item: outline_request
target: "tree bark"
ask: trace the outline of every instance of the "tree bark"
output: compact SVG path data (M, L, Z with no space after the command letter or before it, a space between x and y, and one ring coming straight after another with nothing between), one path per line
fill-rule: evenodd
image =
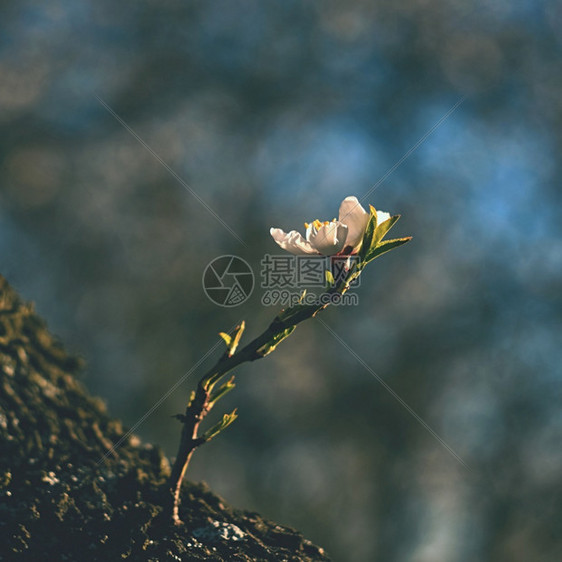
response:
M170 464L162 451L126 431L120 421L109 417L101 400L90 396L77 378L83 365L83 360L67 353L34 312L32 305L24 303L0 275L0 536L0 559L45 561L60 560L209 560L213 561L260 560L320 561L328 559L322 549L313 545L295 530L275 524L256 514L233 509L204 485L187 482L175 491L182 494L181 518L186 525L174 526L164 505L170 494ZM197 436L196 419L185 439Z

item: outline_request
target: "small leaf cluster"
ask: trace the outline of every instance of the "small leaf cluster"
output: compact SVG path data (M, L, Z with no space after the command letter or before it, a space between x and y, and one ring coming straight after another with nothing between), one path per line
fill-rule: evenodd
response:
M400 215L395 215L378 225L377 213L374 207L370 204L370 216L359 253L362 268L367 264L379 256L408 242L413 238L411 236L402 238L387 240L382 240L389 231L396 223L400 219Z

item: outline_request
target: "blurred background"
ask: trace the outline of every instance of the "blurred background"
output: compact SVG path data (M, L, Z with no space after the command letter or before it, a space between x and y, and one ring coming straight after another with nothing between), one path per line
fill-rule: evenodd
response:
M466 469L319 321L308 321L268 359L238 369L238 388L225 399L220 413L238 406L240 417L228 431L196 454L188 478L206 481L230 503L299 529L339 561L554 561L562 558L561 276L562 256L560 204L562 120L561 3L527 0L489 2L452 0L319 2L301 1L123 2L3 1L0 55L0 271L38 310L67 347L87 358L86 386L105 399L112 414L132 426L216 344L218 332L245 318L248 340L264 329L278 309L260 305L261 288L238 308L222 309L205 298L200 277L210 260L225 253L239 255L257 271L264 253L276 253L269 227L299 228L305 220L333 218L343 197L371 193L363 203L404 215L392 234L415 236L412 243L375 261L362 277L358 307L331 308L321 319L471 467ZM218 349L135 430L174 456L181 426L169 416L182 411L189 391L218 354ZM210 207L237 236L224 227L205 206ZM189 185L186 189L162 162Z

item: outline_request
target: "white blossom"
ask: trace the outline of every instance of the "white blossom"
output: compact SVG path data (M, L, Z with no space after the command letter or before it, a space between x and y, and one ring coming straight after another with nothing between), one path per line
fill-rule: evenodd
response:
M348 196L341 202L338 219L330 221L323 221L315 220L310 223L305 223L305 238L297 230L292 230L287 233L279 228L271 228L270 233L277 244L283 249L297 255L323 255L327 256L339 254L346 255L356 253L359 249L368 224L370 215L365 211L356 196ZM390 214L383 211L377 211L377 224L383 223L390 218Z

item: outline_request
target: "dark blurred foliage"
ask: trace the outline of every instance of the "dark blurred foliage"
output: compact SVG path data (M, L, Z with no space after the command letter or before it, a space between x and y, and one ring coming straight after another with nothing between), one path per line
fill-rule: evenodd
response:
M561 500L562 438L560 349L562 248L560 218L562 91L561 3L526 0L486 2L453 0L390 2L178 2L14 2L2 2L0 50L0 271L30 300L69 347L88 358L87 386L108 401L111 412L132 426L213 346L219 332L246 318L249 338L261 332L276 311L260 305L260 289L241 307L223 310L204 298L200 275L212 257L239 254L257 268L264 253L277 251L267 232L272 225L290 229L314 218L331 218L345 195L363 195L378 184L366 202L403 215L396 233L415 236L413 243L376 261L363 277L358 306L328 310L323 319L473 470L468 470L397 401L319 321L304 325L268 359L242 368L223 409L239 407L240 418L225 434L197 453L188 477L205 480L230 502L297 527L339 560L496 561L556 561L562 557ZM170 416L183 410L185 397L211 358L139 424L137 433L174 454L180 427ZM98 95L190 188L186 188L97 100ZM192 189L247 245L241 244L188 190ZM459 100L465 100L445 119L440 121Z

